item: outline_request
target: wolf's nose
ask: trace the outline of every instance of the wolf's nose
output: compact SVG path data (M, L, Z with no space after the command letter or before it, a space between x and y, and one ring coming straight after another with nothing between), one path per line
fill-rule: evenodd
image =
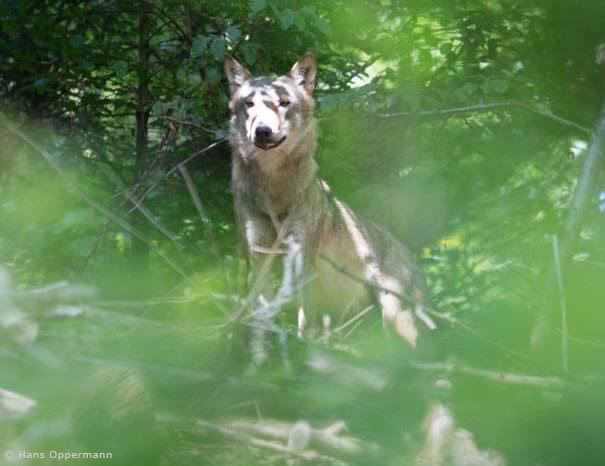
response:
M258 126L256 129L255 134L257 139L261 141L265 141L269 140L272 134L272 131L270 127L266 126Z

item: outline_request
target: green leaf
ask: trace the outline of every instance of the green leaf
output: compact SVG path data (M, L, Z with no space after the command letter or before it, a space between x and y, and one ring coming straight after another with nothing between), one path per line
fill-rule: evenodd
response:
M440 52L444 55L447 55L452 50L452 46L451 43L445 42L447 43L443 43L439 48Z
M314 6L310 5L306 5L301 8L301 11L305 13L306 14L312 15L315 13L316 9Z
M266 6L266 0L251 0L251 12L255 14L263 10Z
M294 23L295 17L295 13L290 9L286 9L282 12L281 19L281 24L283 29L288 29Z
M234 26L229 26L231 27L227 28L226 32L231 41L236 42L240 39L241 35L242 35L240 29Z
M245 61L248 64L252 64L256 62L257 52L256 48L254 44L246 43L242 45L240 49L243 55L244 55Z
M509 82L503 79L496 79L492 81L491 82L491 88L497 93L503 94L504 92L505 94L509 87Z
M227 50L227 44L223 38L216 38L211 41L210 50L213 56L217 60L223 60Z
M155 101L152 106L151 111L153 114L158 115L163 113L164 104L160 101Z
M75 35L70 37L69 42L74 48L78 48L84 45L85 41L84 37L80 35Z
M339 103L339 96L335 95L324 95L320 100L320 104L321 110L327 112L334 109L338 107Z
M315 22L316 25L319 30L325 35L329 37L332 35L332 30L331 26L328 22L321 18L317 18Z
M111 68L115 71L118 76L120 77L126 74L128 70L128 66L127 62L121 60L117 61L116 61L111 64Z
M34 87L37 93L42 93L47 85L49 79L45 78L39 78L34 81Z
M216 67L213 67L208 69L207 78L209 83L213 85L219 84L222 74Z
M295 15L294 23L296 27L299 31L303 32L305 28L305 21L301 14L297 13Z
M198 57L202 55L206 50L211 40L210 36L197 36L194 40L192 44L191 51L191 55L194 57Z

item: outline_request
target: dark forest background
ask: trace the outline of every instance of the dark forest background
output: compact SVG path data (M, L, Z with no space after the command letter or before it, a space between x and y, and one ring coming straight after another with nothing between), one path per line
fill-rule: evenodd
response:
M295 464L306 459L287 446L291 426L303 419L318 431L341 420L347 423L346 439L363 451L327 447L313 463L408 464L422 445L421 422L432 399L444 400L481 447L499 451L510 464L596 465L603 456L605 303L605 184L602 173L605 142L605 3L599 0L518 2L510 0L185 1L3 0L0 5L0 450L114 451L115 464ZM326 341L298 341L293 316L280 316L278 331L267 342L273 353L267 366L250 373L249 326L240 318L245 311L230 187L230 151L226 141L228 88L223 71L224 53L231 53L255 74L284 73L309 49L319 62L316 115L319 119L318 166L335 193L362 215L383 225L414 250L428 277L432 307L440 322L427 353L408 351L402 343L386 341L381 329L348 327ZM242 419L272 422L272 435L251 429ZM433 380L444 374L454 383L450 389L435 388ZM264 437L284 445L284 451L254 441ZM23 464L46 464L44 460L21 460Z

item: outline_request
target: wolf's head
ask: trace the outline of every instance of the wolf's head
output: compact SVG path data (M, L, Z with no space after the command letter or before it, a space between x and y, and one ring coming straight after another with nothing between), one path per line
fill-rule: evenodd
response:
M311 53L306 53L285 75L275 78L269 76L253 77L249 71L232 57L227 55L224 62L226 74L229 82L231 97L229 106L231 113L231 140L238 148L244 159L279 148L280 152L294 150L300 143L302 138L313 126L313 105L312 94L314 89L317 66L315 58Z

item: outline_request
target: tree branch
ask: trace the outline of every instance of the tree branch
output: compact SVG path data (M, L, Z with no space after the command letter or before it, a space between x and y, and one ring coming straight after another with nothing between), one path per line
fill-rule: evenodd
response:
M486 379L497 382L514 385L524 385L533 387L553 390L554 389L560 390L568 388L586 388L584 385L566 380L556 376L541 376L511 373L490 370L486 370L452 362L413 362L411 364L414 368L427 371L433 371L449 373L459 373Z
M590 129L572 121L549 112L542 111L523 103L511 101L512 102L506 102L482 104L451 108L447 109L427 110L423 110L387 113L382 113L373 115L379 118L388 118L407 117L418 118L423 117L444 116L444 117L470 113L475 113L486 112L501 109L506 109L517 108L541 117L549 119L561 125L571 127L586 134L591 134Z

